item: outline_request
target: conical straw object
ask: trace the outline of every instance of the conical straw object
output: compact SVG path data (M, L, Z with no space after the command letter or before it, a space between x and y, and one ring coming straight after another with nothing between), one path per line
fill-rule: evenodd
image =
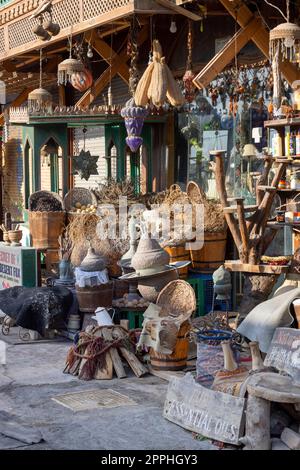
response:
M252 359L252 370L258 370L263 368L264 366L260 351L258 342L250 342L249 345L251 353Z
M234 358L232 350L230 345L230 341L222 341L221 343L223 351L224 357L224 370L229 371L233 371L237 369L239 367L238 366Z

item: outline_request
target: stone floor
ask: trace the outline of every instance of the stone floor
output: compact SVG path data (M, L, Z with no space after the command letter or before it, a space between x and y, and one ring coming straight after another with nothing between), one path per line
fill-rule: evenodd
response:
M63 374L64 363L67 351L71 344L69 341L14 344L11 336L7 345L7 354L6 365L0 365L0 413L12 415L11 419L20 420L41 433L44 442L27 446L18 440L6 437L0 433L0 449L46 449L129 450L192 450L217 449L208 441L198 441L193 439L191 433L169 422L162 417L163 405L167 388L167 382L151 375L139 379L131 375L124 379L115 379L108 381L82 381L70 375ZM94 389L110 388L133 399L138 405L75 412L55 402L50 398L66 393ZM0 334L0 339L5 341L5 337ZM16 331L12 333L16 338Z

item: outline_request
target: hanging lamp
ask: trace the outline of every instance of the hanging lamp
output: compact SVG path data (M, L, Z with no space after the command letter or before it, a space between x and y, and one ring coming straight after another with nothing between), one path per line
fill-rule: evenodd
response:
M52 108L52 95L46 90L42 86L42 48L40 51L40 75L39 88L36 89L29 93L28 98L28 103L29 113L40 112L51 112Z
M293 63L298 63L298 66L300 66L300 27L296 24L290 22L290 0L287 0L287 17L281 12L286 21L285 23L280 24L276 27L270 31L270 59L272 60L276 57L277 51L281 56L281 60L286 60Z
M79 60L72 58L72 38L70 38L69 53L69 58L65 60L58 65L58 84L61 85L66 85L68 81L69 83L71 80L71 78L74 73L83 72L85 69L84 64Z

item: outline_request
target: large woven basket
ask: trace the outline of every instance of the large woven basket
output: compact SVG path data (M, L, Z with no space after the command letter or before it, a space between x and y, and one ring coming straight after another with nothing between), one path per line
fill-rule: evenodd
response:
M190 284L183 280L180 279L169 282L161 291L157 299L157 305L161 306L165 315L172 314L172 316L176 316L182 323L191 317L191 316L196 309L196 298L195 293L193 289Z
M77 187L79 188L74 188L69 191L64 198L64 203L66 211L71 211L71 208L74 207L77 202L78 202L82 205L86 205L91 204L95 205L97 204L97 200L94 194L89 190L85 188L83 188Z
M35 211L37 206L42 199L47 200L51 203L52 200L57 206L57 211L63 211L64 209L64 203L62 198L56 193L48 191L43 190L39 190L30 195L28 202L29 211Z

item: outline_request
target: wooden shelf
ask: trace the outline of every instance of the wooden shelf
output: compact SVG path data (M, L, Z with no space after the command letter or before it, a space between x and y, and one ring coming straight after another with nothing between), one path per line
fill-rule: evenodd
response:
M233 214L237 212L237 206L231 206L223 208L224 215L225 214ZM258 208L258 205L250 205L248 206L244 206L244 212L249 213L255 212Z
M265 121L264 124L265 127L273 128L289 126L300 126L300 117L293 117L293 118L273 119L274 120Z
M225 261L225 268L233 272L246 272L256 274L274 274L279 275L283 273L287 273L289 269L289 265L281 266L275 265L271 265L263 264L255 265L244 263L240 263L242 262L238 261Z
M282 228L286 226L293 227L300 227L300 223L286 223L288 222L281 223L274 221L275 222L271 221L267 223L267 227L268 226L272 228Z

